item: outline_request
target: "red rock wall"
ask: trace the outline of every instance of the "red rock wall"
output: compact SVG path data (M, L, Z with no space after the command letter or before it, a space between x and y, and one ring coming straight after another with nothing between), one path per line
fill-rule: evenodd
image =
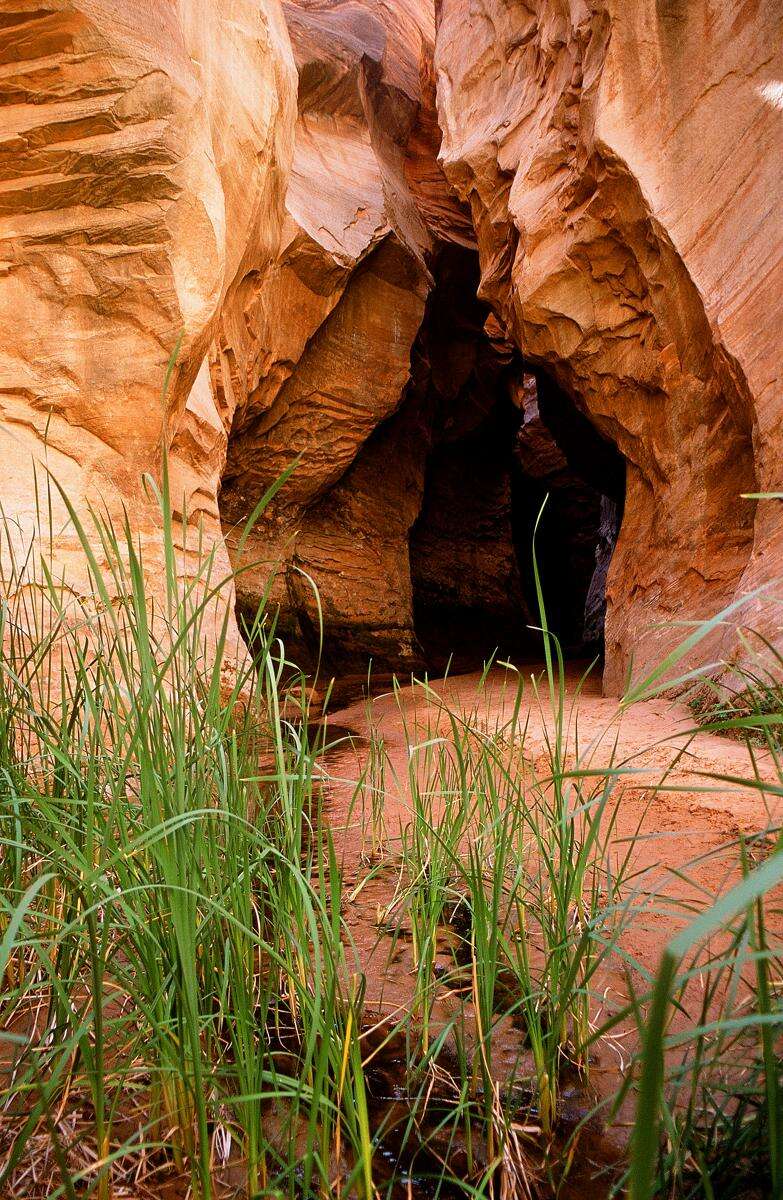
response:
M227 562L218 520L236 559L236 530L294 454L300 465L246 544L238 601L250 615L270 585L287 635L313 649L319 616L314 584L332 645L357 661L369 653L399 666L421 661L414 614L416 586L444 595L452 585L493 612L522 605L510 561L514 532L507 523L480 564L475 537L449 549L442 512L420 521L433 463L467 413L488 413L530 368L544 372L619 450L627 463L625 512L608 579L606 687L620 689L632 659L640 671L681 635L680 621L703 616L783 572L783 524L776 503L742 501L740 492L783 488L781 152L783 133L783 13L777 0L637 0L288 0L170 0L154 5L114 0L17 0L0 33L4 99L0 153L0 384L3 461L0 500L29 537L33 519L32 462L44 457L80 506L99 497L115 513L127 505L153 556L160 535L139 483L168 442L178 506L201 512L211 542ZM762 596L744 619L781 642L777 604ZM181 331L181 356L166 403L160 393L165 363ZM721 630L700 658L734 654L734 634ZM480 288L453 264L478 252ZM73 539L58 535L58 558L76 573ZM549 477L544 461L529 466L531 478ZM483 529L481 496L467 505ZM566 505L579 521L578 486Z
M152 592L161 587L160 524L142 486L143 472L159 472L163 443L170 443L175 507L203 513L206 538L226 567L216 503L231 413L217 413L204 361L222 316L230 315L250 279L277 255L294 115L294 75L288 38L276 0L163 0L16 0L0 19L2 90L0 161L0 503L17 524L20 545L32 538L37 520L33 476L44 459L82 514L90 502L120 521L126 509L144 545ZM63 571L78 595L84 581L83 557L54 495L54 572ZM165 402L161 391L167 360L181 337L179 358Z
M528 361L544 365L626 456L628 467L625 516L608 583L606 687L618 690L633 656L638 670L655 660L678 635L672 621L711 615L745 589L781 573L783 524L775 506L739 500L740 492L781 485L780 319L783 302L781 175L783 11L775 0L728 6L711 0L615 0L483 0L476 5L440 0L436 66L443 169L460 197L470 204L481 253L483 293ZM748 611L748 620L779 641L779 607L771 603ZM701 650L699 654L733 653L731 637Z
M411 379L411 354L423 319L436 241L442 234L458 242L471 235L470 222L454 198L436 160L438 142L432 65L435 13L429 4L297 0L283 5L299 73L299 114L282 249L277 261L249 293L239 322L229 327L212 368L218 395L231 395L236 412L221 500L225 528L241 525L260 495L298 454L298 469L247 542L239 591L240 608L251 618L273 574L273 598L282 605L282 628L295 646L302 636L312 643L319 618L312 588L317 587L331 646L355 660L370 652L398 665L416 660L407 540L420 503L423 441L401 427L369 437L401 407Z

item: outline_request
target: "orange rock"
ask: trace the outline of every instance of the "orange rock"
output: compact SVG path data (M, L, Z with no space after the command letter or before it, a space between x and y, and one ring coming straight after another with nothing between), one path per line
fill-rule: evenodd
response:
M217 393L236 408L221 501L226 529L240 528L267 487L299 455L298 469L247 542L238 584L240 608L251 621L275 571L272 597L282 605L281 627L295 647L304 639L315 653L319 615L312 588L317 587L332 646L343 641L347 654L379 651L401 664L416 657L407 541L421 495L400 502L410 467L396 455L398 480L368 443L371 434L400 407L410 379L412 349L423 318L435 229L453 224L457 240L470 230L436 162L437 140L432 73L433 10L417 0L379 6L372 2L344 4L298 0L283 5L299 72L299 115L283 245L278 261L247 294L237 320L227 320L212 370Z
M740 493L783 489L783 402L779 394L783 297L780 166L783 131L783 15L777 0L719 6L712 0L481 0L285 0L173 0L151 6L139 0L18 0L3 26L5 98L0 149L2 502L29 540L34 513L32 460L45 459L80 507L98 499L117 515L125 505L150 553L153 590L159 529L140 482L168 444L177 509L198 513L221 565L239 565L238 606L251 619L269 588L292 646L316 652L321 619L335 653L405 665L421 662L416 606L439 598L487 614L488 625L529 621L506 459L479 452L495 421L531 480L562 483L561 522L590 509L593 533L573 535L576 612L600 520L609 556L611 524L600 495L620 501L602 454L575 486L569 449L538 413L514 443L514 395L527 371L551 381L625 457L625 513L608 577L605 686L619 691L632 661L639 673L682 636L682 622L705 616L783 572L783 521L778 503L741 500ZM237 563L237 532L278 474L297 457L297 470L260 520ZM778 604L762 597L742 617L776 643L782 641ZM56 513L56 557L79 585L74 542ZM734 634L721 630L696 650L693 662L735 653ZM181 332L182 348L165 405L160 392L166 361Z
M481 19L460 0L441 0L436 54L442 166L458 194L471 205L481 256L483 292L528 361L543 366L621 449L628 463L625 517L609 575L605 686L620 689L632 658L640 672L683 635L673 622L708 616L759 582L782 574L783 522L776 506L739 499L742 492L781 487L780 325L783 312L781 149L783 128L783 11L775 0L724 7L705 0L575 3L535 0L524 6L504 0L485 0ZM773 603L749 609L743 619L780 641L780 607ZM733 643L718 634L697 656L732 653Z
M222 312L277 252L293 125L294 73L286 30L276 0L179 0L151 5L140 0L20 0L2 20L3 68L0 161L0 391L2 402L0 499L25 545L36 527L33 465L45 461L82 514L88 504L100 505L116 520L126 508L144 545L152 592L160 588L160 524L142 485L142 473L159 471L162 445L170 443L175 508L203 512L207 540L225 560L215 501L226 447L226 413L217 413L203 362ZM55 565L78 591L84 576L82 556L56 502L53 527ZM166 363L180 337L181 349L165 403L162 388Z

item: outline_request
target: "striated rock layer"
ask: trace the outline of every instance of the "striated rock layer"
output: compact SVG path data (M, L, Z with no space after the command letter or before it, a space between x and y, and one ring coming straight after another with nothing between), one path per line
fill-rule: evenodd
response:
M140 0L16 0L0 19L0 59L2 63L0 169L0 502L23 547L48 520L45 496L37 514L33 474L44 460L82 514L93 503L118 521L126 510L144 547L152 595L162 587L159 519L141 482L144 472L159 473L162 446L170 446L173 505L203 518L205 546L216 548L218 570L229 566L220 531L217 498L232 413L216 407L206 367L206 354L220 327L241 305L244 292L277 253L294 120L294 69L278 0L174 0L152 5ZM84 583L83 559L56 494L51 528L55 573L63 572L77 596ZM179 353L167 396L161 395L166 364L179 341Z
M542 496L551 493L539 534L540 563L554 624L573 648L598 643L605 605L606 689L620 690L632 662L638 674L682 636L682 622L705 616L783 573L783 522L778 503L739 499L742 493L783 489L781 149L783 145L783 13L777 0L637 0L164 0L16 0L0 24L0 255L0 434L3 458L0 498L26 544L35 522L34 460L46 461L80 508L98 499L114 516L126 509L152 557L152 591L160 529L140 481L168 445L177 511L196 513L221 566L238 565L237 608L247 623L270 597L292 650L314 661L321 648L338 671L373 660L390 668L441 663L450 641L535 654L530 542ZM779 645L779 607L765 592L741 617ZM74 540L55 511L55 559L80 589ZM247 537L239 534L266 491L296 459L296 468ZM694 653L702 661L735 653L735 634L720 630ZM182 339L167 398L160 391L168 357Z

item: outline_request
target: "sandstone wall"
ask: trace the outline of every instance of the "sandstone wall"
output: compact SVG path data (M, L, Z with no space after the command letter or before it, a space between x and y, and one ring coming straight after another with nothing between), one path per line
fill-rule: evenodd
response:
M320 605L332 648L343 646L346 657L373 652L401 665L416 659L407 539L419 508L425 441L405 424L367 440L402 404L411 380L411 360L431 281L429 263L439 232L458 242L471 238L470 222L456 203L436 159L438 143L432 70L435 10L424 0L397 0L393 3L294 0L283 5L299 73L299 112L282 250L276 262L246 293L235 320L226 322L212 369L216 391L236 413L222 495L224 521L230 543L262 494L298 454L297 470L246 543L239 586L240 608L251 620L273 577L271 597L282 605L281 628L296 649L303 634L311 651L317 649Z
M783 526L776 506L739 500L740 492L780 488L781 481L780 321L783 304L781 181L783 11L776 0L727 5L711 0L481 0L476 4L440 0L436 63L443 168L459 196L470 204L481 253L483 293L528 361L545 367L622 451L628 462L625 518L609 576L606 687L617 690L634 655L639 670L679 636L671 621L710 615L743 590L783 572ZM747 620L779 641L779 606L769 603L747 612ZM733 643L725 639L699 653L732 653Z
M681 635L679 622L706 615L783 572L783 524L776 503L742 501L741 492L783 488L780 370L782 279L783 12L776 0L637 0L233 0L17 0L1 24L0 249L0 501L26 543L35 526L34 461L46 461L81 509L98 500L116 517L126 508L153 561L161 534L140 480L168 444L177 510L197 513L221 566L239 565L238 606L250 620L270 588L287 638L314 652L322 618L333 649L399 666L421 662L414 590L487 610L490 625L510 608L529 620L513 555L505 450L477 456L480 439L531 371L580 409L626 459L626 508L608 579L606 687L619 690L633 658L640 671ZM573 471L565 443L530 410L516 444L516 460L533 482L550 479L566 521L573 515L576 576L589 571L591 528L605 527L604 568L614 519L599 495L619 500L611 456ZM297 455L298 466L238 556L238 532L266 490ZM79 592L76 546L55 511L55 559ZM778 605L761 596L744 619L780 642ZM734 654L734 635L721 631L699 656ZM160 393L166 362L181 335L179 358L165 402ZM479 535L493 528L480 564Z
M143 472L159 473L162 444L169 443L175 508L204 514L206 545L215 544L221 565L227 566L215 500L224 462L229 411L217 412L204 362L221 320L234 311L248 283L277 254L295 111L294 74L288 37L276 0L169 0L151 5L141 0L17 0L1 20L0 191L0 502L26 544L37 526L33 477L36 463L46 462L82 514L90 503L104 507L117 520L126 508L146 550L152 591L159 589L159 523L141 485ZM63 570L77 594L84 582L80 554L56 496L53 526L55 570ZM166 401L161 398L165 367L179 337L182 343Z

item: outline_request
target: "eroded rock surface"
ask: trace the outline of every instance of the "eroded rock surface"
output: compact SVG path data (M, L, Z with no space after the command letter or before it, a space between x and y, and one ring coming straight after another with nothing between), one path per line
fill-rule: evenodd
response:
M783 303L781 181L783 11L774 0L726 6L708 0L574 1L546 0L484 0L476 6L442 0L436 51L439 116L444 135L440 161L459 196L470 204L482 262L482 291L527 361L544 365L628 460L625 516L608 583L606 686L617 689L633 655L640 669L676 639L671 620L711 615L752 584L779 575L783 566L783 524L775 507L738 499L742 492L781 487L780 319ZM778 607L769 604L746 617L779 641Z
M511 642L532 619L529 542L536 505L551 491L553 610L566 630L586 617L590 642L600 630L606 567L606 688L619 690L632 660L641 671L682 635L680 622L709 614L783 572L783 525L778 504L740 500L741 493L783 488L781 149L783 141L783 14L776 0L721 6L714 0L382 0L175 0L151 7L140 0L17 0L0 33L3 80L0 212L0 364L4 471L0 499L28 537L34 520L32 457L46 460L79 506L98 499L118 514L124 505L153 556L160 534L140 481L168 443L177 506L199 514L221 565L239 565L238 608L250 622L268 594L294 652L317 657L323 623L328 661L338 670L369 657L394 668L432 662L433 644L422 625L463 611ZM265 493L296 457L298 465L239 550L240 530ZM778 606L761 596L743 618L779 644ZM702 660L734 653L734 635L722 630L696 652ZM166 361L181 332L180 354L165 403L160 392ZM76 572L73 539L57 532L57 557ZM535 372L536 403L524 389Z
M250 622L273 574L273 599L281 604L281 627L295 646L302 638L316 652L319 616L312 588L316 587L333 658L372 653L398 665L417 660L406 541L420 504L423 440L405 425L382 433L378 428L402 406L411 382L411 356L423 318L439 236L463 244L473 233L436 161L439 135L435 114L432 68L434 10L422 0L388 3L292 1L283 5L299 72L299 115L282 253L248 295L238 321L228 327L212 372L219 396L231 393L237 410L222 495L225 528L240 528L263 493L298 455L298 467L247 541L242 566L251 565L239 582L239 606Z
M25 545L37 527L34 471L44 460L82 514L93 503L119 521L126 510L144 547L152 595L161 588L159 522L142 484L143 472L159 474L162 445L171 445L172 494L176 510L203 514L206 547L215 546L221 565L228 566L219 527L217 491L224 464L230 409L217 410L203 363L220 321L235 311L250 279L276 257L291 147L295 97L293 63L277 0L178 0L152 5L136 0L17 0L0 18L2 73L0 121L0 430L2 461L0 500ZM77 594L84 585L84 561L55 492L53 529L55 572L63 571ZM179 340L178 360L164 401L162 388L167 362Z

